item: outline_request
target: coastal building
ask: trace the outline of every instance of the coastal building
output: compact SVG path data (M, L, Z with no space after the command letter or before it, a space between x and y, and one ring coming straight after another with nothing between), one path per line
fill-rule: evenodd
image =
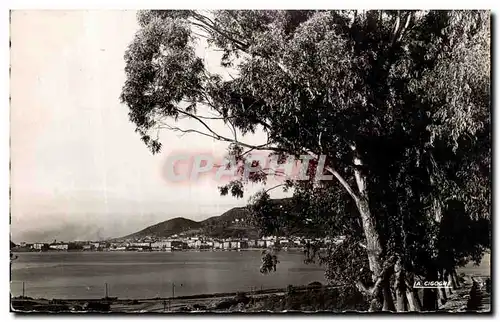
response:
M116 246L118 247L114 247L110 248L110 251L126 251L127 249L127 247L125 246Z
M158 241L151 243L151 249L162 250L171 249L172 247L172 242L170 241Z
M213 243L213 249L222 249L222 245L223 246L221 242L217 241L214 240Z
M172 250L188 249L188 244L185 242L178 240L172 240L171 243Z
M53 244L49 245L49 249L60 250L68 250L68 244L60 243L56 243L58 244Z
M267 247L266 242L266 240L264 240L260 239L262 240L257 240L257 247L262 248L263 248Z
M134 247L145 248L149 248L151 247L151 243L147 242L133 242L129 244L131 245L129 246Z
M48 244L42 243L34 243L32 246L32 248L36 250L40 250L48 248L47 245Z
M189 239L185 242L187 243L187 247L190 248L195 248L196 246L196 241L191 239Z
M229 241L224 241L223 244L222 248L226 250L229 250L231 247L231 242Z

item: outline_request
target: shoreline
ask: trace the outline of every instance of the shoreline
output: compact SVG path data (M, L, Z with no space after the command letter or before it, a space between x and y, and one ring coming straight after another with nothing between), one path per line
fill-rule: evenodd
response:
M10 298L11 310L16 313L57 312L76 312L139 313L218 312L234 312L242 310L248 312L257 312L254 307L245 305L250 302L254 304L258 301L268 301L269 298L273 298L277 301L282 298L290 295L288 288L274 288L251 292L237 292L202 294L187 296L161 298L127 299L108 298L94 299L71 299L67 300L57 299L47 300L49 299ZM478 286L477 279L467 274L467 279L453 293L446 303L439 305L438 312L466 312L472 309L479 313L491 313L491 299L490 294L481 289L477 290ZM334 289L343 288L350 285L308 285L306 286L294 286L292 294L296 296L310 291L327 292ZM471 297L476 287L476 306L471 308Z
M70 311L76 311L72 308L82 308L89 304L102 305L109 305L109 312L174 312L180 309L188 307L204 307L209 310L216 310L208 308L216 303L221 303L225 301L230 301L242 294L247 297L253 299L258 299L269 296L285 296L289 290L286 286L285 288L274 288L258 290L250 292L244 292L240 291L232 292L201 294L173 297L143 298L139 298L131 299L110 297L83 299L56 299L34 298L10 297L11 309L15 312L31 312L36 311L34 307L39 308L38 312L55 310L62 307L71 308ZM304 285L302 286L294 286L294 292L299 293L310 291L315 291L328 290L346 287L346 285ZM168 304L169 309L165 310Z
M166 251L160 250L141 250L143 251L135 250L103 250L99 251L75 250L48 250L44 251L32 250L11 250L11 254L32 253L167 253L190 252L234 252L257 251L261 251L270 249L268 248L243 248L241 249L187 249ZM303 251L303 248L289 248L285 249L273 249L277 251L290 252L299 252Z
M273 288L251 291L218 292L216 293L204 293L198 294L169 297L139 298L118 298L114 297L102 298L85 298L65 299L51 298L53 299L41 298L33 298L27 297L23 300L22 296L12 297L12 299L21 300L46 301L69 302L81 302L104 301L122 302L137 301L143 302L152 301L175 300L185 300L206 299L237 296L236 295L243 293L249 295L265 295L279 293L283 293L287 291L287 287L280 288ZM347 285L323 285L319 286L315 285L303 285L301 286L294 286L294 291L301 291L325 289L334 289L349 286Z

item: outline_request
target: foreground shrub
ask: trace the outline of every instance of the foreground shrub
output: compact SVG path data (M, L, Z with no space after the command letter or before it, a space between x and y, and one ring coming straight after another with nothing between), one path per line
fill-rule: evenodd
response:
M338 312L347 311L364 311L368 309L368 305L362 294L354 287L335 289L324 289L310 290L302 292L288 292L283 296L273 295L259 299L252 307L252 311L311 311L334 311Z

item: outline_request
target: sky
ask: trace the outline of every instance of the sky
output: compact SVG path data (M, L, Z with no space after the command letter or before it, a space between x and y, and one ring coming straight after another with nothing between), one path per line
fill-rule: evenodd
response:
M174 151L208 152L222 156L228 144L194 134L182 136L172 132L162 132L160 137L164 148L160 154L152 155L134 131L135 127L128 119L128 108L119 101L120 91L125 80L123 55L137 30L136 11L102 11L12 11L11 23L11 234L14 241L97 239L121 236L144 228L149 225L180 216L199 221L220 214L233 207L245 205L250 195L263 187L254 185L248 186L246 196L239 200L229 196L221 197L217 191L218 181L207 179L197 182L179 184L169 182L162 176L168 155ZM222 71L218 65L219 54L200 43L197 50L213 71ZM259 133L244 140L251 143L262 143L265 135ZM213 123L214 128L223 133L228 130L222 125ZM274 197L285 196L279 189L274 189Z

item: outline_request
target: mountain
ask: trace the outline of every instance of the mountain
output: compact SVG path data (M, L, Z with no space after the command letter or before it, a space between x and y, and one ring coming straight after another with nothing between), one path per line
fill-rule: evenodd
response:
M250 211L245 207L236 207L227 211L223 214L219 216L211 217L201 222L203 229L203 233L208 236L216 238L231 238L229 237L240 238L245 237L254 238L258 238L258 231L250 224Z
M214 224L228 224L233 223L237 220L238 222L243 219L244 222L248 222L250 218L250 214L249 210L245 207L235 207L218 216L211 217L201 222L204 226ZM280 199L274 199L270 200L270 205L285 205L286 203L291 201L291 198L284 198Z
M201 222L202 225L206 226L206 225L226 223L231 223L237 219L239 220L244 219L244 220L249 218L250 213L246 207L236 207L227 211L221 215L219 216L214 216L207 219Z
M237 237L247 237L256 235L257 231L251 227L248 223L250 212L244 207L235 207L218 216L211 217L205 220L198 222L188 219L180 217L164 221L146 228L137 232L114 240L135 239L140 239L148 236L163 237L168 237L182 233L186 235L193 234L203 234L218 238Z
M177 217L148 227L140 231L123 237L118 239L129 239L140 238L148 236L167 237L184 232L193 231L198 231L202 227L202 223L181 217Z
M184 233L185 235L194 234L202 234L216 238L227 238L231 237L238 238L244 237L255 238L259 237L258 230L250 224L250 211L245 207L235 207L218 216L211 217L205 220L198 222L180 217L161 222L157 224L148 227L138 232L116 239L114 240L133 239L140 239L148 236L163 237L169 237L176 234ZM271 201L276 204L282 204L289 199L276 199Z

